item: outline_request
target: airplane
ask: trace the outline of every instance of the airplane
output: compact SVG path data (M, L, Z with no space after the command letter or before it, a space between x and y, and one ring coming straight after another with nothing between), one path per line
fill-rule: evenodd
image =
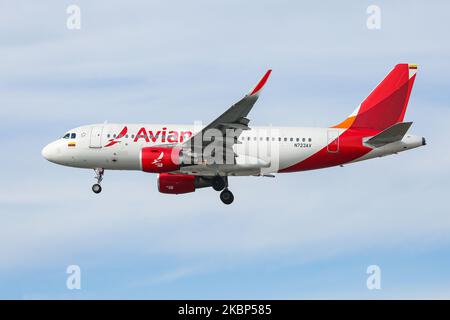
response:
M221 201L225 204L232 204L235 195L229 190L229 177L240 176L259 176L274 177L274 173L287 173L341 166L352 163L393 154L426 145L426 138L407 134L412 122L403 122L418 65L402 63L395 66L384 79L354 111L342 123L324 128L290 127L250 127L248 115L258 98L272 71L268 70L252 90L215 120L205 126L198 124L189 125L159 124L92 124L71 129L60 138L42 148L42 156L50 162L70 167L94 169L96 182L91 188L96 195L102 191L101 184L105 170L136 170L157 174L157 185L159 192L167 194L181 194L193 192L200 188L210 187L219 192Z

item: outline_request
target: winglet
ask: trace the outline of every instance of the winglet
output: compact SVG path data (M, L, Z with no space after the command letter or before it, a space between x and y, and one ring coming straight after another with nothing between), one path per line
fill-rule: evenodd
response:
M270 68L261 79L251 92L250 94L249 92L249 96L258 95L260 91L261 91L268 79L272 71Z

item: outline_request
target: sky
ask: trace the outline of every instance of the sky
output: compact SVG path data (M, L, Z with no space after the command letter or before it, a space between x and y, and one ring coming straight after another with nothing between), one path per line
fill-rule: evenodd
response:
M448 39L450 3L446 1L323 1L319 2L281 1L75 1L1 1L0 11L0 142L3 148L0 163L0 299L436 299L450 299L450 206L448 201L450 118L450 44ZM108 122L172 123L191 124L198 120L207 124L244 95L270 67L274 72L250 115L251 125L328 126L338 123L351 113L397 62L420 64L405 120L414 122L410 133L427 137L427 146L392 156L335 168L289 174L278 174L276 178L236 177L229 181L236 200L229 206L223 205L212 188L178 196L158 194L155 175L140 172L106 171L101 195L92 194L93 171L57 166L42 158L40 149L70 129L85 124ZM67 29L67 6L75 4L81 9L81 30ZM79 265L81 272L81 289L69 290L66 285L69 265ZM367 29L367 7L376 4L381 10L381 29ZM381 271L381 289L367 289L367 267L377 264Z

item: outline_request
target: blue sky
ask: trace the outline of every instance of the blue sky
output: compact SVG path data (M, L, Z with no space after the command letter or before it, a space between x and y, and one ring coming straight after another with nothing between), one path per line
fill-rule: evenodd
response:
M438 0L431 5L420 1L360 1L308 3L285 1L189 1L53 1L0 3L0 141L2 145L0 199L0 298L288 298L450 298L450 207L448 203L449 153L450 45L447 40L449 3ZM158 194L155 175L138 172L106 172L102 195L92 194L93 172L57 166L45 161L39 153L43 146L75 126L100 122L189 123L212 120L250 89L269 67L274 72L250 117L253 125L326 126L342 121L399 61L420 64L406 119L415 122L410 132L427 137L428 146L401 154L338 168L293 174L279 174L275 179L251 177L231 179L231 189L235 195L233 206L222 206L214 190L200 190L192 194L177 196ZM382 269L381 291L366 289L366 268L374 263ZM72 3L81 7L81 30L66 29L66 7ZM66 267L72 264L81 266L81 290L66 289ZM366 29L366 8L373 3L381 8L381 30Z

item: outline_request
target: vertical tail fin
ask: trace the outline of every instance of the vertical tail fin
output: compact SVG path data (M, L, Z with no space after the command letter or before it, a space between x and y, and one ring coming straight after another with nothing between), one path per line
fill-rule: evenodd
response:
M397 64L394 68L386 77L370 94L352 114L346 120L333 127L338 128L368 128L372 129L383 130L399 122L403 121L407 106L417 70L417 65L413 64Z

